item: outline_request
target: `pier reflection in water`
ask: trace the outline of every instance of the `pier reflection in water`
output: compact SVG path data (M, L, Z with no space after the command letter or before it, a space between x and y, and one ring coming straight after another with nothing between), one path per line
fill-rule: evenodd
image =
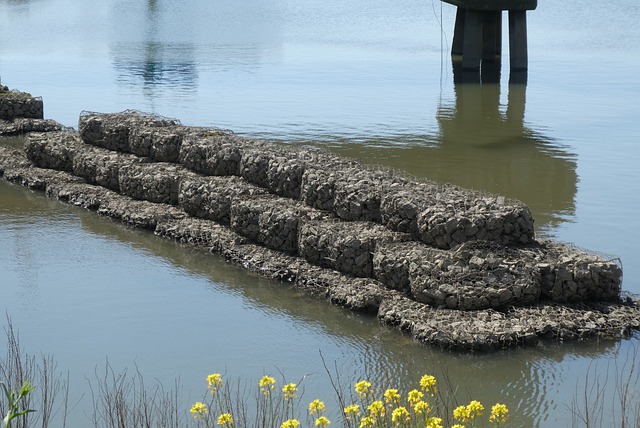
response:
M453 61L455 100L440 100L436 114L438 132L433 134L403 135L353 142L346 138L328 144L334 152L370 163L390 166L406 171L414 176L502 195L521 200L531 208L536 222L536 232L543 236L563 222L571 220L575 214L575 200L577 189L576 156L569 149L525 122L527 79L527 72L512 72L505 92L500 87L500 64L484 65L481 72L462 70L459 62ZM506 100L502 93L507 92Z

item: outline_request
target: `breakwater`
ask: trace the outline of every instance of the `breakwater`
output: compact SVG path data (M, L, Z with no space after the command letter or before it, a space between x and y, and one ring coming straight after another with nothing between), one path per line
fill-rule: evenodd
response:
M113 114L83 113L77 131L60 131L28 134L24 150L0 149L0 173L7 180L45 191L48 196L81 206L134 226L152 230L158 235L206 248L241 266L312 292L351 309L375 313L381 321L407 332L420 341L447 348L488 350L537 342L542 338L571 339L590 337L621 337L640 327L640 312L637 305L620 301L621 268L616 262L558 243L535 240L532 215L523 203L455 187L415 181L395 171L375 169L317 150L248 140L223 130L181 126L177 121L133 112Z

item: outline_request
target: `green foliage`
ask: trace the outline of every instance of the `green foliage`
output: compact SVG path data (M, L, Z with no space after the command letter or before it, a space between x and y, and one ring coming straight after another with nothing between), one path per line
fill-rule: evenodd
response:
M2 428L10 428L12 420L27 413L34 412L36 410L28 409L20 409L20 402L24 399L37 388L31 385L29 381L26 381L22 386L19 392L12 389L10 391L9 387L2 382L0 382L0 386L1 386L8 404L8 411L2 422Z

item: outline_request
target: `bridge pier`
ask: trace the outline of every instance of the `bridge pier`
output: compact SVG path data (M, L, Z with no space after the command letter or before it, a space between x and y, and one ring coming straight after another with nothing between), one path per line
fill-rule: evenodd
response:
M526 70L528 66L527 37L526 11L536 9L538 0L441 0L457 7L451 55L455 57L462 57L462 69L467 70L479 70L483 61L500 61L502 50L502 12L506 10L509 15L509 38L510 70Z

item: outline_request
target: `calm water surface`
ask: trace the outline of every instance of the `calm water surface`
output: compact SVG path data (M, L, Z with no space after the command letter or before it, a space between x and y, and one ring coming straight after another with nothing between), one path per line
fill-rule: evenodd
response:
M508 56L500 76L481 85L455 84L449 54L455 8L432 1L248 0L232 3L214 0L101 1L90 6L70 0L0 0L0 75L3 84L43 96L46 116L75 127L80 112L136 109L178 118L185 124L219 126L247 136L324 147L366 162L393 166L417 176L519 198L533 209L538 235L568 242L622 259L625 289L640 294L640 271L637 224L640 150L640 86L636 80L640 49L640 10L636 0L620 0L613 9L592 1L542 2L529 16L529 71L527 84L509 84ZM53 353L61 369L71 371L72 394L86 394L86 380L107 359L117 369L137 365L145 376L169 385L179 376L186 404L200 397L205 375L216 370L250 382L279 369L293 382L308 373L306 398L334 397L319 356L338 365L347 383L367 376L392 385L412 385L423 373L447 370L453 382L464 386L460 399L479 398L487 404L500 400L511 407L515 426L565 427L572 421L568 407L590 366L604 377L623 361L638 339L614 343L556 344L489 355L455 355L426 348L366 317L351 313L229 266L217 259L54 201L0 181L0 308L10 315L27 351ZM75 426L84 426L90 406L85 397L72 416ZM0 144L21 145L21 140L4 140Z

